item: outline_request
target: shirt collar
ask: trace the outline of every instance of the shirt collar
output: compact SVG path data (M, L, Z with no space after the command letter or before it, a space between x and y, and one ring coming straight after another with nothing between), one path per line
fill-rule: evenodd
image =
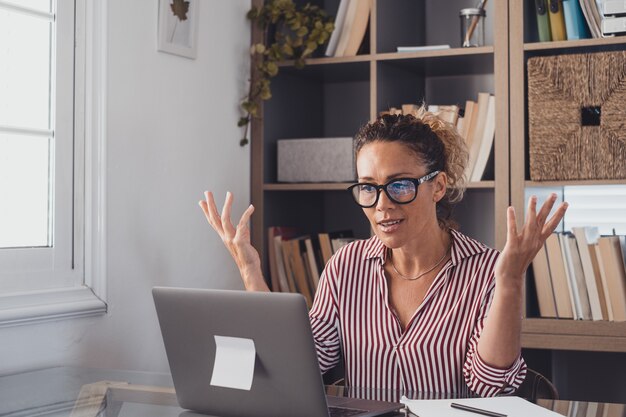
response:
M464 259L486 251L487 247L483 244L455 230L450 229L452 238L451 259L453 265L455 265ZM384 264L386 257L386 246L375 235L367 241L364 250L365 259L369 260L370 259L379 258Z

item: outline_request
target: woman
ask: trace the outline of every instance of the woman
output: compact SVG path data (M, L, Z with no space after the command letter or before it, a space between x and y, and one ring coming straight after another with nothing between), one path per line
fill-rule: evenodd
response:
M536 211L537 197L530 197L526 221L521 231L517 230L514 208L507 208L507 243L501 254L451 228L450 205L461 199L467 152L463 141L453 126L422 110L418 117L386 115L362 127L355 137L356 164L359 183L350 187L355 202L361 206L374 232L374 237L347 245L336 253L325 268L309 315L322 372L334 367L343 354L347 384L351 386L437 393L489 396L513 392L524 379L526 367L521 356L520 332L525 271L544 242L565 215L567 204L562 202L551 218L547 219L556 199L555 193ZM236 228L230 222L232 195L228 192L221 217L217 210L212 194L207 192L200 204L209 222L222 238L239 267L246 289L254 291L269 291L261 272L259 255L250 244L248 222L254 207L248 207Z

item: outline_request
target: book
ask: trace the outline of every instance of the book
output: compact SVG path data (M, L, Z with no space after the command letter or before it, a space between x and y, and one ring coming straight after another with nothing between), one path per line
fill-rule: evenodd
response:
M532 263L533 273L537 296L540 314L541 317L550 317L557 318L557 313L555 301L546 249L544 244L540 249Z
M560 247L559 234L553 232L547 239L545 245L554 295L557 314L558 318L572 319L574 317L572 300L571 302L569 285L565 269L565 265Z
M303 295L309 308L312 306L313 296L309 284L309 280L307 276L307 273L300 249L300 241L306 237L300 237L286 241L288 248L289 258L297 291Z
M589 248L589 240L593 241L595 236L597 240L598 231L597 228L585 227L572 227L572 232L576 241L581 262L582 269L590 305L591 311L591 318L594 320L603 320L602 310L601 306L600 297L598 288Z
M328 262L333 254L330 238L328 233L319 233L318 236L322 258L325 267Z
M345 51L352 27L356 14L357 4L359 0L349 0L343 21L340 35L333 56L342 56Z
M624 236L602 236L599 240L599 244L602 260L606 274L607 282L614 321L626 321L626 275L624 263L624 257L621 246L624 244Z
M578 0L563 0L562 4L567 38L569 40L584 39L589 38L589 31Z
M448 44L443 44L439 45L434 45L412 46L398 46L397 48L397 52L417 52L426 51L441 50L450 49L450 45Z
M268 228L267 234L268 238L268 258L270 270L270 282L272 291L279 291L286 292L290 290L288 284L282 257L282 251L280 243L283 239L287 239L295 237L297 232L295 227L277 227L273 226Z
M592 320L591 308L580 256L575 237L570 233L564 233L563 236L566 247L566 263L568 274L573 290L574 302L578 312L578 318L584 320Z
M535 13L537 22L538 38L540 42L548 42L552 40L551 36L550 27L550 23L547 8L547 0L535 0Z
M312 288L315 292L317 288L319 283L320 273L318 266L318 262L317 257L315 250L314 239L310 238L306 238L304 241L306 248L306 252L310 274L312 281Z
M442 120L455 125L457 121L459 113L459 107L456 105L440 105L436 114Z
M467 100L465 104L464 112L464 116L463 131L460 132L461 136L465 139L466 144L468 148L472 145L469 141L469 132L473 123L475 123L474 109L477 108L477 103L471 100Z
M595 255L595 260L597 263L598 273L600 277L602 283L602 287L606 304L607 316L607 321L614 321L613 311L611 302L611 298L609 292L608 279L601 253L600 249L599 244L594 245Z
M410 115L417 116L417 113L420 106L419 106L415 104L403 104L401 107L403 116L404 115Z
M600 27L602 35L606 35L626 32L626 16L622 16L618 17L606 17L602 18Z
M353 237L337 237L339 238L335 238L331 239L332 249L333 247L333 253L335 253L342 247L354 241L356 239Z
M567 38L564 18L562 6L562 0L548 0L548 13L550 22L551 36L552 41L557 41L566 40Z
M590 34L592 38L597 38L601 37L599 31L599 27L596 26L588 6L588 0L579 0L579 4L583 15L587 24Z
M371 10L370 0L353 0L350 2L356 2L357 6L356 13L348 39L343 55L338 56L356 56L357 53L367 31L368 23Z
M626 14L626 2L623 0L604 0L598 4L600 13L605 16L612 15Z
M274 237L280 243L281 249L283 264L285 270L285 274L287 283L287 291L283 292L298 292L293 265L291 250L291 245L289 240L284 240L280 237Z
M490 155L493 149L495 134L495 96L490 95L488 101L487 112L485 118L485 122L480 139L476 156L469 180L473 182L481 181Z
M337 13L334 24L334 29L330 37L325 53L325 55L330 57L334 56L341 34L349 3L349 0L340 0Z
M490 93L482 92L478 94L477 109L475 107L474 111L476 115L472 114L472 125L468 134L469 159L465 174L467 179L470 179L479 152L487 118L488 106L489 108Z
M465 123L465 119L464 116L460 116L460 114L457 118L456 129L458 134L462 136L460 137L463 137L462 131L463 133Z

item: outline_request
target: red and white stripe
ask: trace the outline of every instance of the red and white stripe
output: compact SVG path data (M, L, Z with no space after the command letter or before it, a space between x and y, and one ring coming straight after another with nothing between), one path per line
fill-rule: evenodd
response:
M483 361L477 353L477 345L495 288L494 266L499 253L456 231L452 231L451 258L435 279L404 332L388 301L388 289L383 267L386 253L383 243L375 236L367 240L357 241L340 249L329 262L322 275L313 306L309 314L321 369L323 373L337 364L343 352L346 385L408 392L490 396L513 392L525 378L526 366L520 355L509 369L494 368Z

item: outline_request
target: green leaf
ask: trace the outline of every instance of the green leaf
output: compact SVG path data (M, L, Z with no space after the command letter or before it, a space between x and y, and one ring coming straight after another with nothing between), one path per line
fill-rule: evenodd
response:
M239 143L241 147L242 147L246 146L249 142L249 140L245 137L241 139Z
M248 124L249 123L249 119L246 117L241 117L238 121L237 125L238 127L242 127Z

